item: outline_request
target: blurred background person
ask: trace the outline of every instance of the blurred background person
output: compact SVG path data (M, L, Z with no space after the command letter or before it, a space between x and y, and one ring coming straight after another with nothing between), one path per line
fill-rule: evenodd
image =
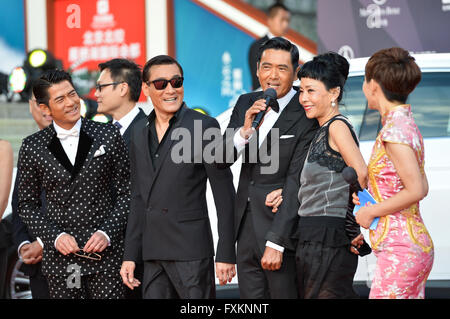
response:
M50 299L48 284L46 279L42 272L42 261L43 247L39 239L34 236L20 217L18 213L18 178L16 177L12 199L13 233L13 239L14 243L18 248L18 255L23 263L19 269L30 278L30 287L33 299ZM31 114L39 129L41 130L48 126L52 123L52 117L41 110L35 98L33 93L29 101L29 109ZM46 206L45 192L43 190L40 197L41 203L41 213L45 214ZM16 176L20 175L17 172Z
M252 80L252 90L259 89L260 85L256 72L257 72L257 61L258 53L259 49L263 43L270 39L274 37L282 37L288 32L291 15L290 11L287 7L280 3L276 3L268 8L267 12L268 12L267 22L268 26L268 34L261 38L256 40L251 44L248 55L249 64Z
M377 202L377 204L361 208L356 215L357 222L364 228L368 228L375 217L380 217L376 230L370 230L370 240L377 259L376 267L369 298L424 298L426 281L433 265L434 249L432 240L424 224L419 209L419 202L428 194L428 183L424 168L424 146L422 136L414 120L410 105L405 104L409 95L421 80L421 72L413 57L404 48L393 48L380 50L369 59L365 69L365 80L363 84L363 90L368 102L368 107L379 111L383 126L377 137L368 166L369 190ZM359 204L358 198L354 194L355 204Z
M118 127L128 149L130 144L131 131L134 124L141 119L146 117L144 111L136 105L140 97L142 84L141 69L137 64L130 60L116 58L100 64L99 67L101 72L97 82L95 94L98 104L97 112L110 115L113 119L113 124Z
M10 143L4 140L0 140L0 220L8 205L9 196L11 187L12 180L13 166L13 151Z

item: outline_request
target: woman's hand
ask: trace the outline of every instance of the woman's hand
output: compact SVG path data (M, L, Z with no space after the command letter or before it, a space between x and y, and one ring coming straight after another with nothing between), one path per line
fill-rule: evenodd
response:
M376 217L375 212L375 206L368 202L367 206L361 207L357 212L355 216L356 222L362 227L366 229L368 229L370 226L374 218Z
M356 249L360 248L364 241L364 237L362 233L361 233L351 241L350 251L354 254L359 255L359 251Z

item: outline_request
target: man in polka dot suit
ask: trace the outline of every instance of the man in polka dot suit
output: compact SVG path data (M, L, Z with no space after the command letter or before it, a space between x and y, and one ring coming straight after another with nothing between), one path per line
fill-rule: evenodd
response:
M129 210L130 196L129 161L127 149L118 129L111 124L103 124L80 118L80 99L73 86L70 75L60 70L46 71L34 84L33 92L42 111L52 116L53 122L50 126L24 139L19 154L18 169L19 173L19 214L32 233L42 241L43 245L42 271L48 280L51 298L110 298L115 299L123 297L123 286L119 273L123 249L123 236ZM40 210L40 193L45 190L47 205L47 210L44 214Z

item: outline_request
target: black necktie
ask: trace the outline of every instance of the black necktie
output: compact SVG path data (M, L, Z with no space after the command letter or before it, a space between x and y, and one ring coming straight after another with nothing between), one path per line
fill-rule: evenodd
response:
M118 121L113 124L120 130L122 127L122 126Z

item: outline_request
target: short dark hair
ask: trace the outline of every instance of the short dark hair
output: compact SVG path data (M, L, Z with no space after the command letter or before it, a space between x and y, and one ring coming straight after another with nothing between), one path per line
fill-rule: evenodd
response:
M411 56L408 51L398 47L392 47L394 48L383 49L377 52L370 57L365 68L365 76L367 83L372 79L376 80L380 86L386 98L391 102L395 101L405 103L409 95L421 80L421 71L415 61L414 57Z
M337 100L339 102L341 101L344 90L345 83L347 79L349 71L349 63L344 57L334 52L329 52L313 57L313 60L306 62L298 72L298 78L309 78L320 81L324 84L327 90L337 87L340 87L340 94Z
M149 81L150 75L149 71L152 66L159 65L167 65L176 64L180 71L182 77L183 75L183 70L181 66L178 61L170 56L166 55L158 55L149 60L145 65L143 69L142 75L142 79L145 84Z
M110 71L111 77L114 82L126 82L130 89L130 99L135 102L138 102L141 92L142 83L141 80L141 67L134 62L130 60L120 58L116 58L100 64L99 65L100 70L102 71L106 69Z
M259 64L264 51L270 49L281 50L289 52L291 56L291 60L293 68L294 74L299 64L299 53L298 48L294 44L287 40L281 37L274 37L264 42L260 47L257 56L257 63Z
M63 70L55 69L51 69L53 70L48 70L43 73L38 79L34 81L32 90L38 104L44 104L49 106L49 98L48 89L52 86L56 84L60 83L64 81L68 81L74 87L73 82L70 74Z
M274 17L280 11L278 10L283 10L289 12L291 11L284 5L280 3L276 3L272 5L267 9L267 13L270 18Z

